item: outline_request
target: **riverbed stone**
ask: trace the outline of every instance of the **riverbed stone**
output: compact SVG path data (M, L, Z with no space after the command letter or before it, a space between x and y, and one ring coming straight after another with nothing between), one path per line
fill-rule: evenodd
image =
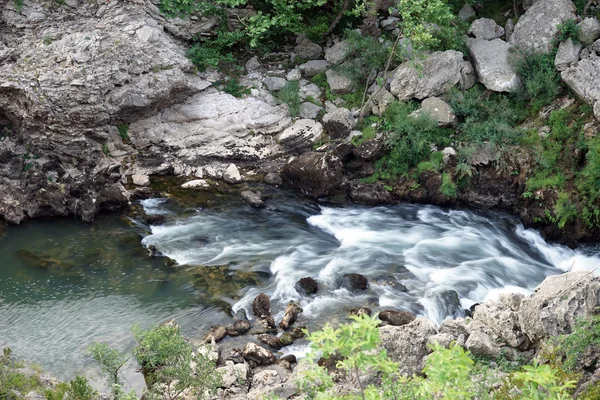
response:
M316 280L310 277L304 277L296 282L295 289L301 294L308 295L312 295L317 293L318 289L318 284Z
M277 186L282 184L283 182L282 178L281 177L278 173L274 172L270 172L265 176L264 180L266 183Z
M181 185L181 188L187 189L196 188L206 188L210 187L210 186L206 180L202 179L196 179L198 180L193 180L186 182Z
M257 336L257 339L264 344L265 344L271 347L276 350L280 350L283 346L283 345L278 337L273 335L267 334L261 334Z
M250 369L246 363L235 363L232 361L226 361L224 366L216 369L217 373L221 374L222 380L221 387L227 389L233 387L245 387L249 375Z
M410 323L416 319L414 314L406 311L390 310L384 310L379 313L379 320L386 322L390 325L397 326L401 326Z
M340 283L340 287L346 288L350 291L365 291L368 287L368 279L363 275L355 273L347 274L342 275Z
M578 39L584 46L590 45L596 40L600 37L600 23L597 18L591 17L586 18L577 25L579 29Z
M227 166L223 173L223 180L228 183L232 184L236 184L241 182L242 181L242 177L239 171L239 170L235 164L232 163Z
M252 305L253 313L256 317L261 318L265 317L270 316L271 312L271 304L270 297L264 293L260 293L254 300Z
M286 184L310 197L317 198L329 195L338 191L344 180L343 173L343 166L339 158L326 153L312 152L307 152L292 160L283 167L283 177Z
M556 38L559 32L559 25L567 20L576 18L574 4L569 0L542 0L534 3L519 19L510 38L510 43L517 46L525 51L547 53L551 52Z
M132 175L132 183L137 186L142 186L147 187L145 186L150 186L150 179L148 175L137 174L133 174L135 175Z
M276 357L268 350L263 347L249 341L245 346L242 352L245 360L250 363L257 365L270 365L276 362Z
M578 42L575 42L570 38L560 43L557 53L555 57L555 68L559 71L563 71L572 65L579 61L579 56L581 52L582 48L582 44Z
M216 326L211 329L207 335L204 340L205 343L218 342L225 338L227 334L227 329L223 326Z
M228 335L233 337L245 334L246 333L250 330L252 326L250 322L246 320L240 320L227 327L227 333Z
M510 44L500 39L495 39L491 41L480 39L468 39L467 43L473 62L475 68L481 81L487 89L498 92L515 92L519 90L521 86L521 81L513 64L509 62L509 54Z
M463 54L457 51L451 50L441 52L439 51L431 53L425 60L412 60L404 63L399 66L392 77L390 85L390 92L402 101L407 101L413 98L422 99L433 96L438 96L445 93L459 82L461 75L461 71L463 58Z
M303 310L299 305L294 302L290 302L286 307L283 318L279 325L283 330L287 330L292 324L296 322L298 316Z
M479 18L472 23L468 31L469 34L478 39L491 40L502 37L504 34L504 29L496 23L493 19L485 18Z
M277 141L286 147L298 151L305 150L311 148L315 142L317 142L322 136L324 132L324 128L322 124L312 119L305 118L296 121L289 127L284 130L281 134L277 136Z
M260 193L260 192L247 191L243 191L242 193L241 191L240 197L247 203L251 206L255 208L264 208L265 204Z

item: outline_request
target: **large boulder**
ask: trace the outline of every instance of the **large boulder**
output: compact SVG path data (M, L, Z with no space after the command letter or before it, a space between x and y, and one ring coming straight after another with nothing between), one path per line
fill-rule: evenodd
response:
M562 72L561 77L563 81L576 95L596 109L596 105L600 99L600 59L596 58L592 58L582 60ZM594 109L595 118L600 118L600 115Z
M585 45L590 45L600 37L600 22L595 18L591 17L585 19L578 24L579 32L578 37L579 41Z
M263 318L267 317L271 315L271 304L270 297L264 293L260 293L254 300L252 305L253 313L257 318Z
M470 27L468 33L474 37L478 39L491 40L502 37L504 34L504 28L498 25L494 20L487 18L481 18L474 21L473 22Z
M457 51L451 50L441 52L434 52L422 61L409 61L402 64L397 68L392 78L390 86L390 92L403 102L413 98L422 99L433 96L438 96L446 92L460 81L463 58L463 54Z
M341 139L347 137L355 126L356 122L350 110L340 107L324 115L323 119L323 123L326 133L333 139Z
M589 318L597 313L596 307L600 306L600 278L596 276L590 271L578 271L560 275L549 276L537 287L532 295L522 299L519 310L519 322L522 332L534 343L553 336L571 333L578 318Z
M244 359L248 362L255 365L269 365L275 363L276 359L272 352L254 343L249 342L245 346L242 352Z
M519 90L521 86L521 81L514 67L509 61L509 54L510 44L500 39L489 41L481 39L469 39L467 43L474 66L481 82L485 85L487 89L498 92L514 92Z
M457 119L455 113L451 106L443 100L437 97L431 97L424 100L421 104L421 108L412 113L416 116L420 115L424 113L438 123L438 125L444 127L456 125Z
M340 73L333 70L328 70L326 73L327 81L330 88L332 94L346 94L351 93L354 89L354 83L351 79L344 75Z
M332 194L338 191L343 181L343 166L339 158L329 154L316 152L307 152L294 159L284 166L283 171L283 177L285 182L305 194L314 198L318 198Z
M352 49L348 41L342 40L326 50L325 55L325 60L330 64L334 65L342 63L350 53Z
M289 127L284 130L276 139L281 144L286 148L298 151L308 149L322 137L324 129L322 124L312 119L301 119L296 121Z
M411 376L422 372L424 365L424 359L430 352L427 343L430 336L437 334L437 329L434 323L427 319L422 318L418 318L411 323L401 326L394 326L390 325L380 328L381 346L386 349L389 356L392 360L399 363L401 373Z
M569 38L569 39L560 43L557 53L555 57L555 68L559 71L563 71L572 65L578 62L582 47L582 43L576 42Z
M521 331L518 314L524 295L520 294L502 294L497 301L488 301L476 307L473 317L474 320L482 323L491 329L496 335L504 340L510 347L526 349L530 343L526 335Z
M567 20L576 18L575 12L575 8L571 0L539 0L532 5L518 21L510 38L510 43L515 45L525 51L534 52L550 53L554 46L554 42L559 32L559 25Z
M465 348L469 351L475 356L480 356L489 358L494 359L500 356L501 350L498 344L493 341L492 337L485 333L479 331L475 331L470 335L465 344Z
M311 41L305 37L299 37L297 45L294 49L296 55L306 60L313 60L317 59L321 56L322 50L321 46Z

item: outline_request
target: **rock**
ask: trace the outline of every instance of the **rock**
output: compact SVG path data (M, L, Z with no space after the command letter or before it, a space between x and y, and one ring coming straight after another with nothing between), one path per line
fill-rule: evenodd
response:
M401 64L396 70L392 78L390 86L390 92L402 101L406 101L412 98L422 99L433 96L438 96L446 92L460 81L463 57L462 53L453 50L449 50L444 52L433 52L423 61L411 61Z
M234 337L245 334L246 333L250 330L252 326L250 322L246 320L239 320L234 323L234 324L227 327L227 334L230 336Z
M387 310L379 312L379 320L386 322L390 325L397 326L402 326L412 322L416 319L415 315L406 311Z
M133 175L132 176L132 183L137 186L150 186L150 179L148 175L135 174Z
M282 357L277 361L278 365L279 365L285 368L290 371L294 368L291 366L297 362L296 358L297 357L292 354L288 354L288 355Z
M317 281L310 277L303 277L295 284L295 288L298 293L305 295L312 295L317 293L318 289L318 285Z
M349 274L344 274L341 279L340 287L348 289L350 291L365 291L368 287L368 280L364 275L353 273Z
M280 175L274 172L270 172L265 176L264 180L266 183L277 186L278 185L282 185L283 181Z
M223 173L223 180L228 183L233 184L239 183L243 180L242 179L241 175L236 165L232 163L227 167Z
M283 177L286 183L292 187L309 196L315 198L326 196L337 192L343 182L343 166L340 160L336 157L325 153L312 152L308 152L301 155L284 166L283 171Z
M467 90L474 86L477 81L477 75L475 70L473 66L470 61L463 61L461 69L461 76L459 82L459 88L462 90Z
M435 121L437 121L439 126L444 127L455 126L457 122L457 119L453 109L450 105L441 99L436 97L431 97L424 100L421 104L421 108L412 114L420 115L421 113L425 113Z
M437 309L440 310L441 317L450 316L454 318L465 316L460 301L457 291L452 290L444 290L433 295L433 300L437 305Z
M279 325L283 330L287 330L297 319L298 315L304 310L294 302L289 302L285 310L283 318Z
M328 135L333 139L339 139L347 137L352 130L356 122L351 112L347 108L339 107L335 111L329 112L323 117L323 125Z
M322 124L311 119L301 119L296 121L289 127L285 130L277 137L277 141L286 147L292 149L299 151L309 149L321 138L324 132L324 128Z
M521 332L518 315L519 308L524 295L520 294L503 294L495 301L487 301L477 307L473 314L473 320L478 321L489 327L493 333L504 340L509 346L526 350L530 343L527 337Z
M297 81L301 79L301 73L299 69L297 68L295 68L291 70L286 74L286 79L289 81Z
M249 373L249 369L247 364L243 363L235 363L232 361L226 361L224 366L216 369L216 370L221 376L221 387L227 389L234 387L245 387L248 377Z
M305 38L302 38L297 45L294 50L297 56L307 60L314 60L318 59L321 55L322 51L322 47L319 45Z
M379 135L379 137L367 141L361 144L353 150L353 154L357 157L364 160L371 161L377 160L382 157L385 153L385 143L383 137Z
M305 102L301 104L300 108L300 112L299 114L301 118L308 119L316 119L321 111L323 110L323 107L314 104L309 102Z
M450 147L447 147L442 150L443 156L443 160L445 165L448 164L451 159L452 158L456 156L456 152L454 148Z
M490 358L494 359L500 356L501 353L500 348L492 339L490 336L482 332L476 331L471 333L465 344L465 348L469 351L475 356L481 356Z
M206 188L210 187L210 186L206 180L201 179L197 179L197 180L188 181L181 185L181 188L187 189L192 188Z
M474 21L471 25L468 31L469 34L478 39L491 40L502 37L504 34L504 28L496 24L494 20L487 18L481 18Z
M354 90L354 84L352 80L344 75L336 72L333 70L327 70L326 75L328 84L330 88L332 94L336 94L336 95L352 93Z
M313 83L307 83L307 81L303 80L300 82L306 84L301 85L300 90L300 97L302 100L306 100L309 96L313 98L314 99L318 99L321 97L322 93L322 89Z
M361 307L357 308L354 308L352 309L348 312L349 316L359 316L366 315L370 316L372 315L372 311L370 308L366 307Z
M241 191L240 197L247 203L251 206L255 208L264 208L265 204L262 199L260 192L247 191L243 191L242 193Z
M304 326L298 326L300 327L295 327L291 330L290 335L293 341L294 340L304 338L305 334L306 327Z
M464 336L466 339L470 335L469 330L466 328L467 322L471 322L470 320L466 320L463 318L458 318L454 320L446 320L440 325L439 329L439 333L444 333L450 335L456 339L460 336Z
M328 63L332 65L336 65L341 63L347 58L351 51L351 47L348 41L342 40L326 50L325 55L325 59Z
M261 65L259 61L258 60L257 56L254 56L248 60L245 65L246 70L249 72L254 71L260 68Z
M576 19L574 4L569 0L542 0L534 3L518 21L510 38L510 43L518 46L525 51L534 52L550 53L554 45L554 42L559 32L558 25L570 19Z
M514 67L509 61L509 54L510 44L507 43L500 39L489 41L478 39L469 39L467 42L473 62L475 68L481 81L487 89L498 92L515 92L519 90L521 86L521 81Z
M555 57L555 66L558 71L563 71L572 65L578 62L582 47L582 44L578 42L574 42L573 40L569 38L559 44L559 48Z
M245 346L242 352L245 360L250 363L257 365L269 365L274 364L276 360L275 356L268 350L254 343L249 342Z
M591 44L600 37L600 22L596 18L590 17L586 18L577 25L579 28L579 33L578 38L581 43L586 46Z
M257 339L261 342L277 350L280 350L283 346L279 338L273 335L267 334L262 334L257 336Z
M437 344L445 348L450 348L451 344L456 341L456 338L455 338L451 335L447 333L440 333L433 335L428 338L427 345L429 347L434 346L432 345Z
M431 351L426 347L429 337L438 333L434 323L424 318L417 318L416 320L406 325L400 326L394 326L390 325L380 328L381 346L386 349L391 360L399 363L400 369L400 373L411 376L414 374L421 374L424 366L424 358Z
M278 77L265 77L263 81L269 91L278 91L284 88L287 82L286 79Z
M359 182L357 183L353 182L350 191L349 195L352 200L359 204L373 206L391 204L393 200L391 194L384 186L381 182L370 184Z
M221 341L227 334L227 329L223 326L216 326L211 329L211 330L207 335L204 340L204 343L211 343L212 341L217 342Z
M549 337L572 332L576 320L580 318L589 318L596 314L596 307L600 306L600 278L595 276L589 271L578 271L559 275L549 276L537 287L532 295L523 299L518 312L519 316L519 322L522 331L534 344Z
M580 98L587 103L594 107L600 99L600 82L598 78L600 75L600 59L596 58L587 59L581 60L561 73L561 77L564 83Z
M307 77L311 77L317 75L317 74L326 72L328 66L327 61L323 60L312 60L300 65L299 68L303 75Z
M384 114L388 107L395 99L394 97L387 89L383 88L374 95L371 99L371 111L374 115L381 116Z
M471 6L467 3L465 3L461 9L459 11L459 18L465 21L475 17L476 13L472 6Z
M266 398L270 395L276 395L273 392L274 388L280 386L282 381L279 374L276 370L268 369L255 373L252 379L251 391L248 395L247 399L262 399Z
M262 293L255 297L252 305L253 313L256 317L260 318L264 318L270 316L271 310L271 304L269 296L263 293Z
M506 23L505 26L505 41L509 42L513 32L514 32L514 24L513 20L509 18Z

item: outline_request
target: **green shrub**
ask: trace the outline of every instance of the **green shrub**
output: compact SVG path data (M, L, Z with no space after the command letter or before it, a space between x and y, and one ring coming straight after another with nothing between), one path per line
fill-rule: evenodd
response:
M440 188L440 192L445 196L449 198L456 198L457 194L457 191L456 184L454 183L450 174L444 172L442 175L442 182Z
M577 26L577 22L573 19L568 19L557 26L559 31L557 39L561 42L570 39L575 42L579 42L579 35L581 28Z
M277 99L282 103L287 104L290 116L295 117L299 115L301 103L300 94L300 87L298 81L289 81L276 95Z
M565 177L563 173L556 173L545 171L541 171L528 178L526 185L527 189L531 191L535 191L540 189L544 189L555 188L559 189L563 187L565 182Z
M221 383L221 376L215 371L216 367L214 362L201 354L195 352L190 343L185 340L180 334L178 327L168 325L164 325L147 330L142 330L138 327L134 327L134 337L138 344L133 353L144 374L150 395L163 397L167 396L172 399L178 398L186 389L190 389L193 395L200 399L207 394L214 394Z
M321 88L328 88L328 84L326 74L323 72L321 72L312 77L312 81L313 83Z
M535 114L543 107L551 103L559 95L561 88L561 82L560 77L554 66L554 53L547 54L541 53L525 54L527 53L514 53L512 60L523 82L523 88L520 94L523 100L529 102L531 114Z
M119 124L117 127L119 134L121 138L124 142L129 142L130 139L128 134L129 124L122 123L124 124Z
M558 195L557 202L554 209L557 221L557 225L560 229L564 228L566 224L578 218L579 213L576 206L570 201L568 194L564 192L560 192Z
M88 348L94 359L100 366L102 374L106 377L112 390L113 399L120 399L124 394L122 388L123 382L120 376L120 371L127 361L129 357L126 357L116 349L110 347L103 343L94 343Z
M235 97L240 98L246 95L250 95L250 88L242 85L241 86L238 79L234 77L228 79L225 83L223 87L223 91Z
M14 6L16 11L20 13L22 10L23 4L23 0L14 0Z

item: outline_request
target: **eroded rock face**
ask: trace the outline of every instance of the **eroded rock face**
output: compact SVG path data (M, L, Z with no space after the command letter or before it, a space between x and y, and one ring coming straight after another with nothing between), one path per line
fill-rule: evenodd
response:
M569 0L539 0L532 5L518 21L510 38L510 43L518 46L526 51L548 53L552 50L555 39L559 32L558 25L569 19L576 18L574 4Z
M463 54L452 50L441 52L434 52L420 65L416 67L412 61L404 63L398 67L392 78L390 88L390 92L402 101L410 100L411 98L422 99L433 96L438 96L446 92L452 87L458 83L461 77Z

